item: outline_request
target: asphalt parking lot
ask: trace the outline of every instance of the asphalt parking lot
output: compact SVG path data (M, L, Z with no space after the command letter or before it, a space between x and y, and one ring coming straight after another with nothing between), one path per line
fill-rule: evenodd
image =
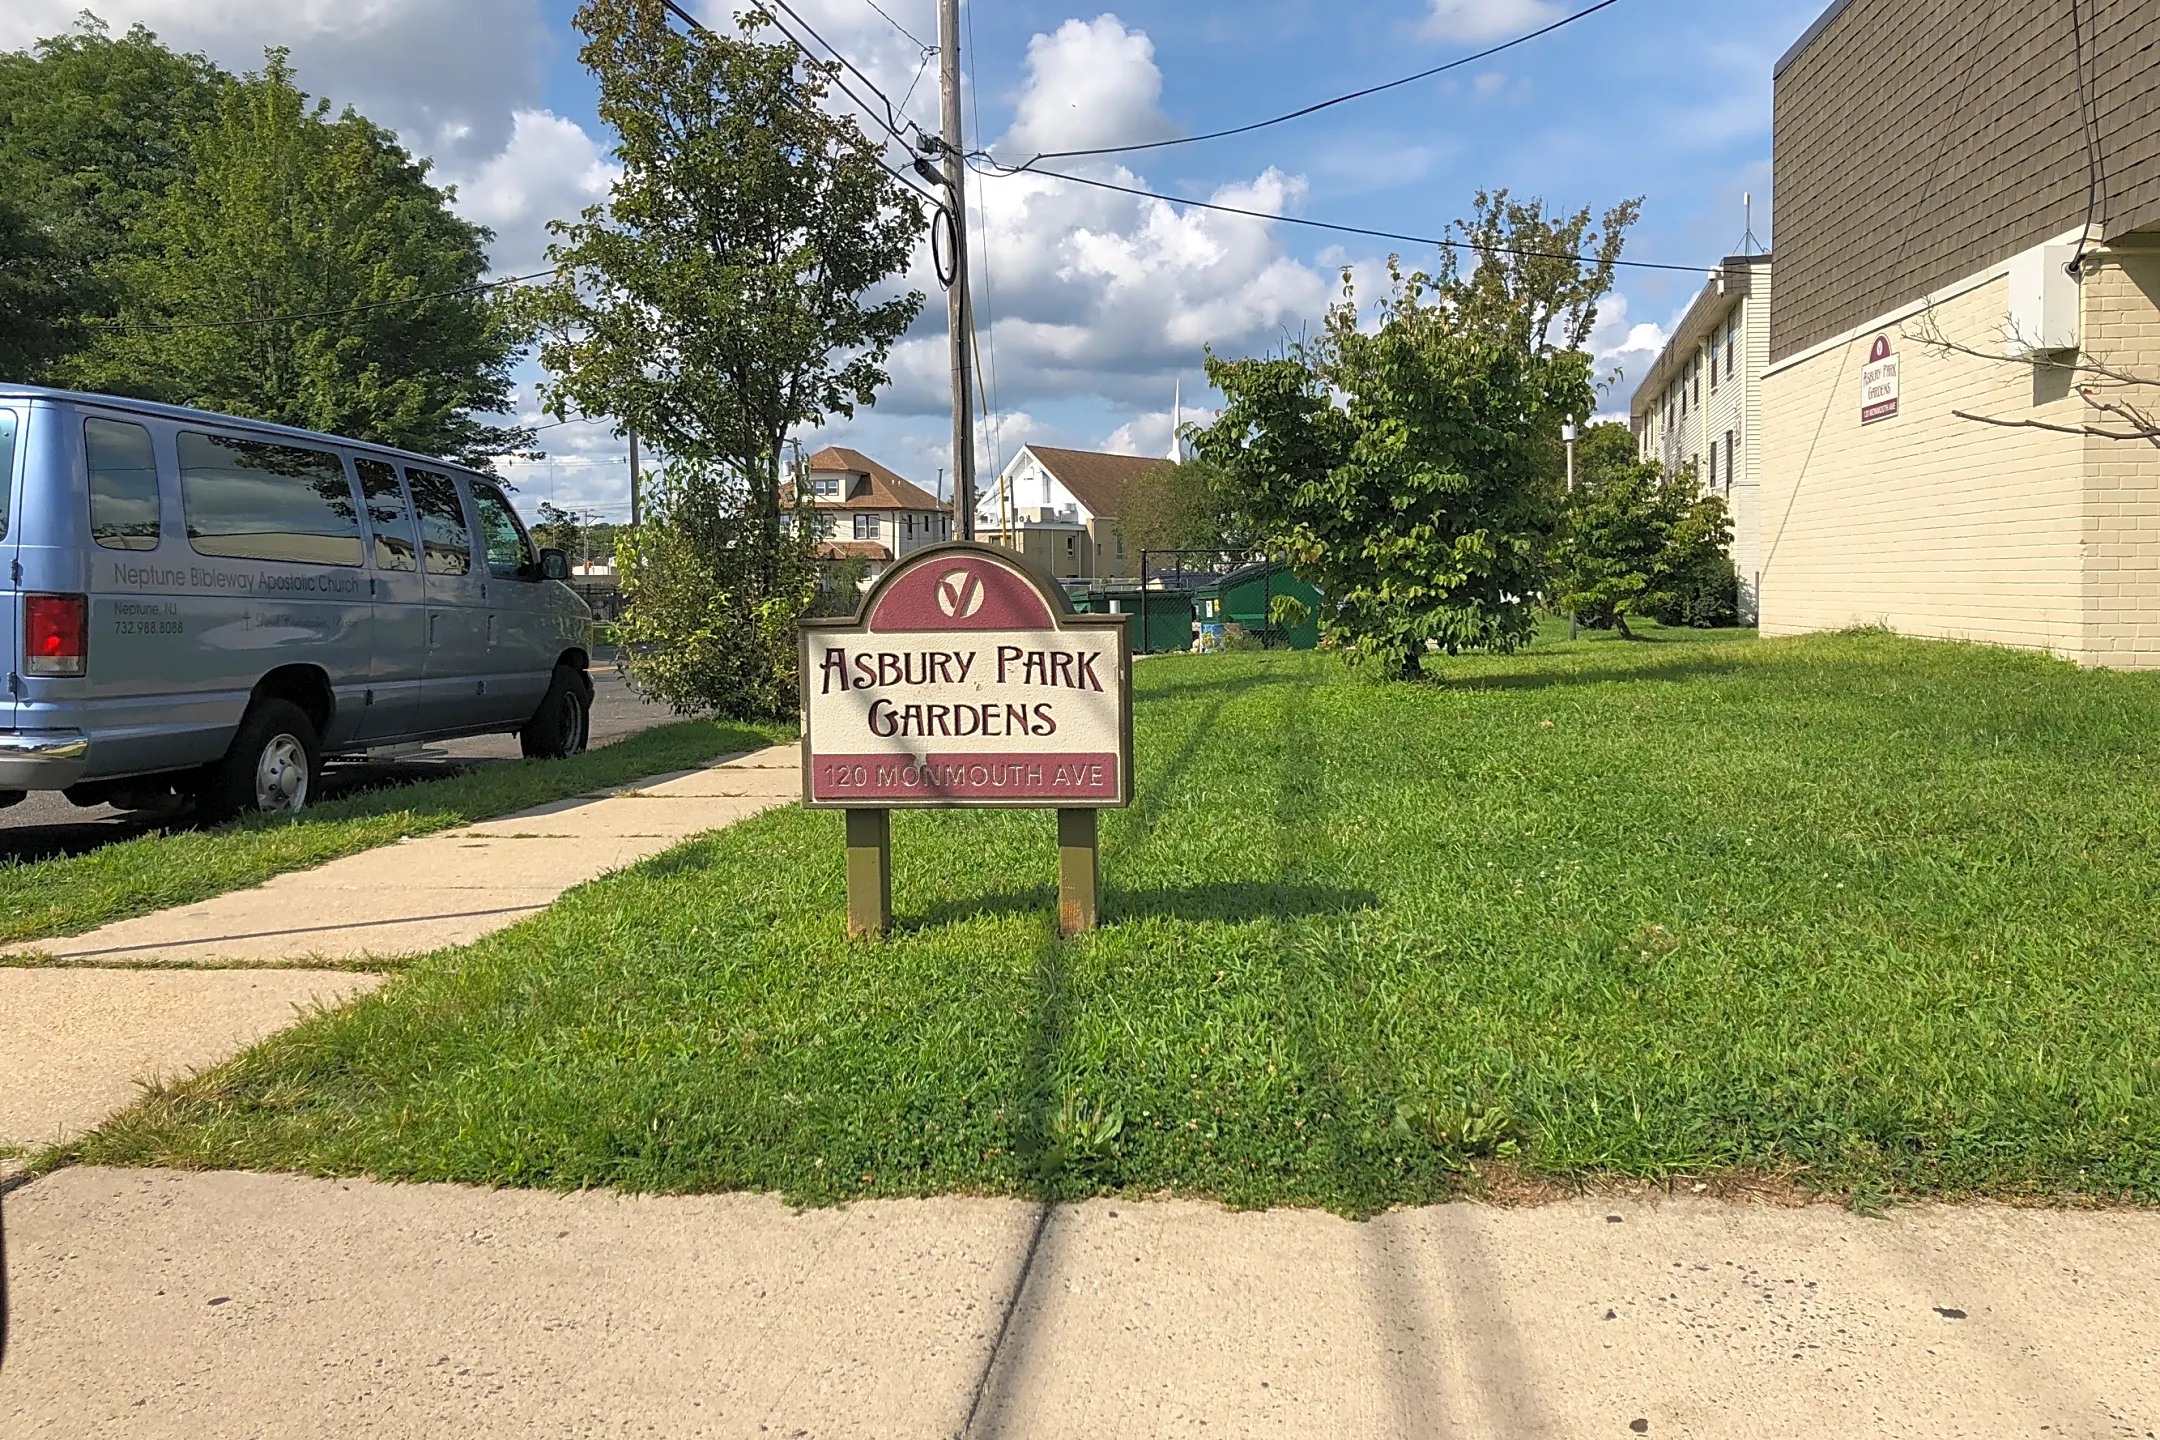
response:
M155 829L171 822L106 806L79 808L57 792L33 792L20 804L0 811L0 863L80 853ZM390 761L332 764L323 775L321 797L329 799L377 788L442 778L474 767L519 758L519 741L515 735L500 734L436 743L419 754ZM592 672L595 688L589 744L603 745L678 718L666 706L640 700L608 660Z

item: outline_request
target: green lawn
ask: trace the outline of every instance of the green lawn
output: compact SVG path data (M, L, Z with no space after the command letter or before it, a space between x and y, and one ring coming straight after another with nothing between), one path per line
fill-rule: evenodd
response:
M550 912L477 946L432 957L349 1009L319 1018L117 1120L76 1152L86 1161L273 1168L535 1186L777 1190L814 1202L863 1194L1163 1192L1365 1211L1457 1193L1474 1164L1555 1177L1769 1172L1867 1200L1900 1193L2085 1195L2160 1201L2159 773L2154 764L2160 677L2088 673L2028 655L1859 634L1773 642L1663 634L1652 644L1596 640L1449 664L1443 685L1383 688L1318 655L1248 654L1151 660L1137 667L1140 804L1104 820L1107 928L1071 944L1053 938L1053 820L1043 813L903 815L895 820L897 937L877 945L845 942L840 816L780 810L570 894Z
M761 747L792 736L793 730L692 721L660 727L570 759L497 764L453 778L379 790L312 808L296 818L250 820L212 830L157 832L77 856L0 865L0 942L22 947L37 939L81 933L111 921L204 899L372 847L701 763L723 753Z

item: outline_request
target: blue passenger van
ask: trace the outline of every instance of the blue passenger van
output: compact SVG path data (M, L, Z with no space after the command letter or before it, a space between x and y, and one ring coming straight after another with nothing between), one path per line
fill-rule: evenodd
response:
M323 758L490 732L518 732L527 756L564 756L585 748L591 696L591 612L568 586L565 556L537 549L497 482L439 459L210 412L102 396L0 384L0 669L0 806L19 802L29 790L62 790L76 803L138 809L192 804L202 818L299 811L316 791Z

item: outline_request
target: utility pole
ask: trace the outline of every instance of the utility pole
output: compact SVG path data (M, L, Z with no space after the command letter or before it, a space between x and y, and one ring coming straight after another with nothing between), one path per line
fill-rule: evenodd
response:
M628 459L630 487L630 526L635 531L641 523L641 478L639 444L635 429L628 431L629 455Z
M948 317L953 396L954 506L961 540L975 539L976 470L973 437L973 378L971 366L972 309L969 293L968 236L965 201L965 153L962 118L959 0L939 0L939 35L943 173L952 244L953 283L948 287Z

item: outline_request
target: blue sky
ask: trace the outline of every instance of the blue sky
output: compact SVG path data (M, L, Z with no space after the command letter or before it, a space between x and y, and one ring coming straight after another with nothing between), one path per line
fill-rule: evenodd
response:
M1825 0L1621 0L1604 11L1486 62L1250 136L1065 165L1144 188L1392 231L1434 235L1468 211L1477 189L1503 187L1567 208L1645 197L1630 258L1708 266L1740 242L1743 191L1754 192L1757 237L1769 243L1771 68ZM1172 386L1181 382L1189 408L1206 406L1202 347L1244 354L1312 324L1331 298L1342 265L1372 276L1391 248L1426 264L1432 252L1259 221L1207 216L1037 179L980 179L973 190L988 228L977 299L992 327L997 423L983 432L982 470L1026 441L1159 453L1167 448ZM1139 0L1110 7L1007 0L970 17L971 140L1018 159L1038 150L1184 135L1248 121L1452 59L1541 26L1591 0ZM609 168L567 0L118 0L93 7L116 26L137 20L234 68L258 64L263 45L290 46L304 86L388 124L459 187L461 208L499 231L495 260L504 271L537 268L547 219L604 197ZM927 487L949 458L942 304L937 295L894 359L894 384L875 409L802 438L861 447ZM627 493L621 442L603 426L563 426L544 435L552 459L514 472L522 496L622 513ZM1623 372L1606 405L1617 411L1699 280L1640 270L1626 275L1595 340L1607 368ZM867 0L791 0L798 11L898 99L922 56ZM0 19L0 45L65 28L84 0L17 0ZM878 0L901 27L934 41L934 0ZM935 73L925 76L907 113L935 126ZM719 24L730 6L691 4ZM935 291L920 257L912 283Z

